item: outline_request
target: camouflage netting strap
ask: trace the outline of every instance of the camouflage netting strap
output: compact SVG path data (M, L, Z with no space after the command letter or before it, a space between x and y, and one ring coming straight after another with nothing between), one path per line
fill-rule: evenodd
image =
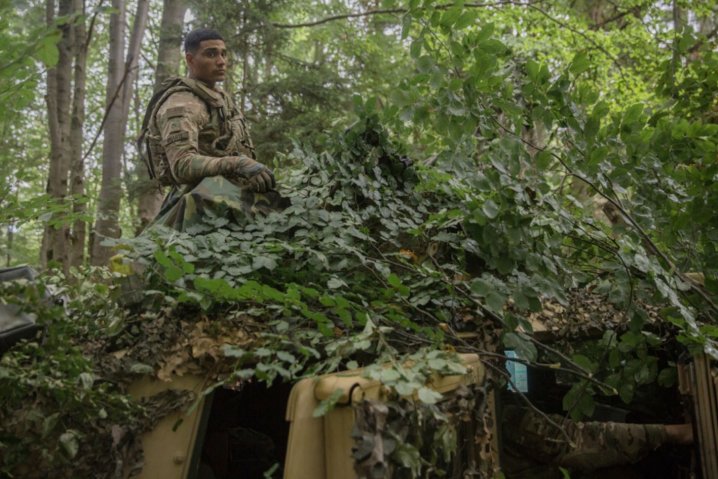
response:
M504 433L505 451L510 459L503 462L511 478L546 478L561 477L557 466L585 471L635 463L666 442L665 428L660 425L619 423L611 422L575 422L558 415L548 416L563 427L565 435L540 414L526 408L514 406L507 406L504 411L502 429ZM573 444L568 443L567 436Z
M202 222L202 218L206 216L208 211L212 213L208 216L224 217L239 224L244 224L252 220L255 215L266 215L273 211L280 211L288 206L289 201L277 192L257 193L238 182L231 181L221 176L216 176L203 179L197 186L187 185L180 188L173 188L167 196L157 217L151 226L158 224L173 228L179 231L184 231L191 226Z

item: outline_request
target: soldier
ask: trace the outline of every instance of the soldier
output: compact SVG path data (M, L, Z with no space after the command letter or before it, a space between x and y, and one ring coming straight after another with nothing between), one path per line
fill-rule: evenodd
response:
M203 211L209 209L224 215L228 214L236 219L273 208L281 197L274 191L275 181L272 171L254 158L255 154L243 114L235 105L230 95L218 87L217 83L224 80L227 70L227 50L222 36L213 29L195 29L187 35L184 42L185 58L189 73L187 78L170 78L153 97L146 113L139 145L152 176L163 184L173 186L154 222L182 230L197 222Z
M612 474L619 472L616 467L635 463L659 447L667 444L688 445L693 444L693 433L691 424L666 425L662 424L634 424L611 422L575 422L558 415L549 415L550 419L562 426L563 432L536 411L512 405L504 409L502 425L504 448L503 470L508 479L559 479L564 477L559 466L582 473L597 473L597 477L606 477L607 469L612 468Z

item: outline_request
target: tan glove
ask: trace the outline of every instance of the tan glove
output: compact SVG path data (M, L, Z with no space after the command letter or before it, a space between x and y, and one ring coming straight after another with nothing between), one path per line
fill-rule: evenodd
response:
M273 189L276 184L272 171L263 164L252 159L246 156L239 156L237 157L228 157L222 159L222 174L228 178L237 177L245 178L249 183L251 188L257 192L263 193Z

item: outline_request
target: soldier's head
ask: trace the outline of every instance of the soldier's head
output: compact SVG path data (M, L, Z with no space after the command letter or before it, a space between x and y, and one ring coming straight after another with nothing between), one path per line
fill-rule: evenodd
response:
M212 87L216 84L214 83L225 80L227 61L227 51L223 37L217 31L202 28L196 29L187 34L184 42L185 58L189 71L189 77L202 81Z

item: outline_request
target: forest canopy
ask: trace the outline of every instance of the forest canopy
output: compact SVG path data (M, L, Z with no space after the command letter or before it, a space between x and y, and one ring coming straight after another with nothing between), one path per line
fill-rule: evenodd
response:
M499 384L508 382L500 361L509 348L525 363L556 362L574 381L562 405L574 419L592 415L597 395L617 396L628 405L641 388L674 386L676 350L718 356L718 182L718 59L716 49L718 1L671 0L438 2L429 0L227 1L58 1L0 3L0 166L7 180L0 187L0 248L5 265L31 264L44 274L36 285L3 285L2 303L19 303L48 328L45 343L24 342L0 360L0 381L3 406L2 473L12 473L38 447L47 467L83 456L81 467L96 468L89 444L105 441L118 458L122 449L111 441L113 424L123 424L128 437L145 429L158 405L138 404L126 396L126 382L144 373L164 378L215 362L225 367L219 383L252 377L269 382L410 357L414 368L371 369L368 374L433 408L439 397L424 384L431 374L461 371L452 351L479 352ZM180 52L182 34L197 26L209 26L223 33L232 58L224 86L247 116L259 160L273 168L280 192L292 201L289 208L237 224L211 214L189 233L160 229L138 236L157 211L163 195L144 169L135 146L147 102L163 79L185 72ZM571 346L568 333L586 326L569 317L563 353L531 336L537 316L551 322L553 306L595 317L590 305L603 304L599 352ZM116 253L143 271L130 275L107 267ZM42 300L45 289L65 297L64 308ZM432 464L406 460L407 477ZM198 336L212 338L199 353L190 346ZM31 391L40 391L34 405L24 403ZM131 352L118 361L109 357L120 349ZM182 407L192 400L174 398L171 407Z

